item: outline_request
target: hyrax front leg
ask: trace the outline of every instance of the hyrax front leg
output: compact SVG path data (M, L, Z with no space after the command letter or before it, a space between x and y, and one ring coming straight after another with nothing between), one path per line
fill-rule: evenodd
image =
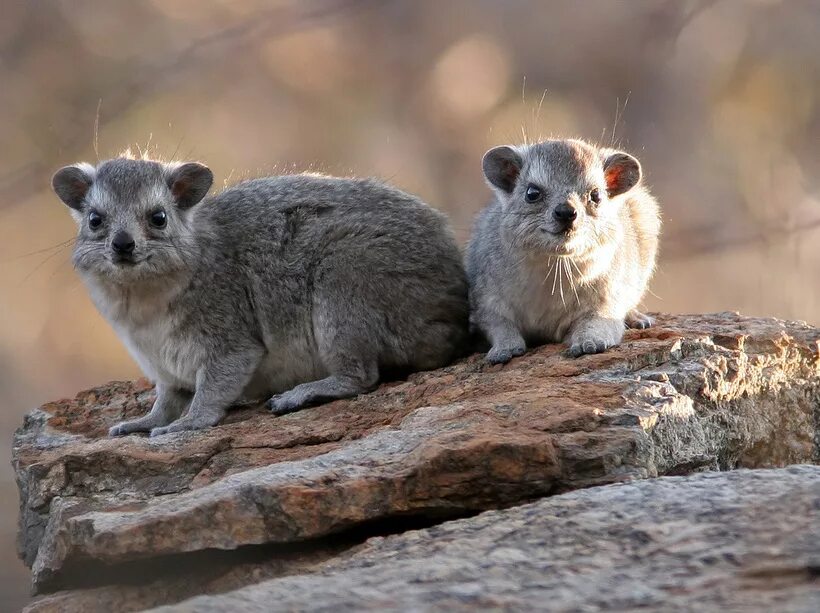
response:
M492 364L508 363L513 357L523 355L526 351L526 342L515 325L511 320L496 312L484 309L479 315L478 324L489 340L492 346L485 359Z
M196 389L187 414L169 425L153 428L150 433L152 437L168 433L189 430L197 430L213 426L219 423L225 415L228 408L238 400L258 366L263 354L262 348L223 356L204 366L198 371L196 379Z
M573 358L585 354L599 353L619 344L622 340L625 329L623 319L605 317L595 315L579 320L572 328L568 337L569 353Z
M156 399L150 412L142 417L134 420L124 421L117 424L109 429L109 436L117 436L129 434L135 432L147 432L157 427L167 425L179 418L191 402L191 393L170 387L158 381L156 385Z

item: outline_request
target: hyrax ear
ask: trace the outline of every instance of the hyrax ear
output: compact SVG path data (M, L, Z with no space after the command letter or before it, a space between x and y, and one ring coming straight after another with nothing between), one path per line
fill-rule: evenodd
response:
M523 164L521 157L510 146L501 146L489 150L484 156L482 162L483 171L486 178L490 185L501 190L506 193L511 193L515 185Z
M52 187L54 191L58 196L66 205L75 210L81 210L85 198L94 180L95 171L93 167L87 164L80 164L64 167L57 171L52 178Z
M604 173L608 196L613 197L622 194L628 191L638 184L642 175L641 166L637 159L632 156L622 152L617 152L608 156L604 162Z
M192 207L203 199L213 184L213 175L210 169L200 163L192 162L184 164L172 169L169 173L167 179L168 186L179 207L185 209Z

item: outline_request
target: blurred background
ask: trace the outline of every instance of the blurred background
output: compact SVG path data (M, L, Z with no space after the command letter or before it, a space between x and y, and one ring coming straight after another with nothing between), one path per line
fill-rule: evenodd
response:
M253 176L307 169L335 174L376 175L418 195L450 215L460 241L467 239L473 216L490 198L480 170L480 157L490 146L551 136L577 136L605 144L616 143L639 157L665 214L662 255L646 308L674 312L730 310L820 323L820 164L820 3L816 0L565 0L309 0L140 0L93 2L86 0L0 0L0 451L0 608L14 610L26 601L28 574L13 553L18 499L9 463L12 434L26 410L108 380L137 377L138 370L106 323L96 313L69 263L74 227L67 210L50 191L50 174L63 164L109 158L127 148L167 158L200 159L212 167L220 185Z

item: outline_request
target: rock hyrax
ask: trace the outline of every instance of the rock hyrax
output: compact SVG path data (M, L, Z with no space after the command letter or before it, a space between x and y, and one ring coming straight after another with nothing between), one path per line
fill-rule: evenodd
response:
M503 146L490 149L483 158L484 175L497 197L478 217L466 257L471 299L471 323L485 334L492 346L486 358L490 363L502 363L525 352L527 346L548 342L567 342L571 356L600 352L621 342L625 326L642 328L651 325L652 319L637 310L655 266L660 226L658 204L641 182L642 174L638 159L624 152L594 146L579 140L550 140L528 146Z
M53 178L53 189L69 208L79 228L72 260L99 310L111 323L147 376L156 382L157 401L147 416L113 426L111 435L150 430L152 435L217 425L231 404L270 397L270 408L279 415L317 402L350 396L372 389L385 372L431 369L447 364L464 348L468 334L467 285L461 257L445 217L415 197L375 181L311 175L269 177L247 181L208 197L213 175L205 165L116 158L97 165L80 164L60 169Z

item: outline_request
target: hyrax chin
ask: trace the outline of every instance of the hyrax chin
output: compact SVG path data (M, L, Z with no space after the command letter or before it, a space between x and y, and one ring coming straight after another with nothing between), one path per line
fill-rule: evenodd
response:
M655 266L660 224L658 204L641 182L641 165L632 155L616 150L600 148L578 140L550 140L527 146L502 146L491 149L483 158L484 175L497 197L478 217L466 255L467 273L470 284L471 324L483 331L492 346L486 358L490 363L503 363L525 352L526 347L545 342L567 342L571 356L600 352L621 342L625 326L642 328L650 326L653 320L637 310Z
M445 217L411 195L374 181L309 175L270 177L244 182L207 197L213 178L210 170L199 163L175 164L120 158L93 166L82 164L63 168L53 177L53 189L70 210L79 228L72 260L100 312L108 319L148 377L156 382L157 399L149 415L113 426L112 436L147 430L153 435L216 425L231 404L268 398L271 409L279 415L314 403L354 395L372 389L385 372L431 369L447 364L463 350L468 334L467 285L460 254Z

